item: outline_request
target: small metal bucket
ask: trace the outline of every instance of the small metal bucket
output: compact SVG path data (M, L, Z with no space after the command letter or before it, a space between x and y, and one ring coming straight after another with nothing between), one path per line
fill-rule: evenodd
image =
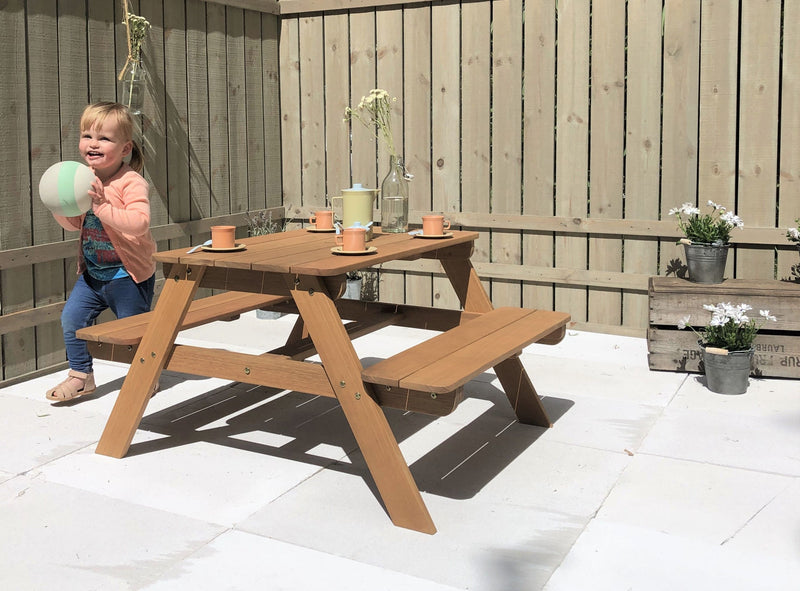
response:
M729 245L719 246L715 246L708 244L684 244L686 258L688 269L689 281L698 283L709 284L723 283L723 280Z
M748 388L754 350L729 352L725 355L710 353L703 347L703 359L707 386L710 391L723 394L744 394Z

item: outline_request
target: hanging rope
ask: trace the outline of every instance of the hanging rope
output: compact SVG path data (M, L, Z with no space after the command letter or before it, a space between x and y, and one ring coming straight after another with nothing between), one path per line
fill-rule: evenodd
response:
M131 12L129 2L129 0L122 0L122 6L126 31L128 54L127 58L117 78L121 81L130 66L134 67L141 57L141 44L151 24L146 19ZM134 29L132 34L132 28Z

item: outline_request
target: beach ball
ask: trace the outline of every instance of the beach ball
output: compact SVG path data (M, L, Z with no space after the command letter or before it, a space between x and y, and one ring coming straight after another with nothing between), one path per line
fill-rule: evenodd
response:
M78 162L70 161L63 161L55 164L48 168L40 179L39 188L40 199L49 210L56 214L67 217L78 216L88 211L91 207L92 201L88 192L95 177L94 173L89 167Z

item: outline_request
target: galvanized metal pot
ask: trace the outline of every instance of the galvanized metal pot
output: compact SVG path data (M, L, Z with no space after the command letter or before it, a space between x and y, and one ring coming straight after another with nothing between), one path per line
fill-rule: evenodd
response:
M706 284L714 284L723 282L725 267L728 253L729 245L718 246L694 243L692 244L684 244L686 258L688 269L689 281Z
M744 394L748 388L754 351L753 347L746 351L733 351L721 354L710 352L708 348L702 347L707 389L715 393L728 394Z

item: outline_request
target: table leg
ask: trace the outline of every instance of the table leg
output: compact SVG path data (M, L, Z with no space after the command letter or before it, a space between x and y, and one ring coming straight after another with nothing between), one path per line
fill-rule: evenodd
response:
M494 368L509 401L520 422L545 427L551 427L552 423L549 418L539 396L519 358L515 356L503 361ZM493 309L491 301L469 259L453 258L442 258L441 263L465 311L474 312L487 312Z
M153 312L153 317L144 334L96 449L97 454L120 458L126 454L144 413L152 391L165 365L184 317L193 299L205 267L198 268L174 265L171 271L171 276L166 278L164 286Z
M436 529L384 414L381 408L369 394L361 378L362 366L334 304L321 285L314 285L314 278L304 278L308 285L295 285L292 294L321 360L333 389L345 415L391 519L395 525L430 534L435 533Z

